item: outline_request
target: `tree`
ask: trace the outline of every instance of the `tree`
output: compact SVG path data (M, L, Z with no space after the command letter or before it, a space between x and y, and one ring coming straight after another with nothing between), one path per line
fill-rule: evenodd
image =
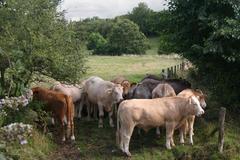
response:
M127 15L128 18L135 23L138 24L138 25L140 29L144 34L148 36L151 35L155 35L154 20L154 14L153 10L152 10L148 7L146 3L140 2L137 7L133 8L132 12Z
M139 31L139 27L134 23L131 21L127 19L119 19L121 18L117 19L113 27L109 37L109 51L111 54L115 54L120 55L124 53L127 54L144 54L146 50L148 47L145 35L141 32Z
M108 52L107 49L107 43L108 43L107 41L101 34L97 33L91 33L88 40L87 47L90 50L94 50L93 53L96 54L106 54Z
M231 109L237 109L240 103L240 94L239 90L240 84L238 82L240 78L239 68L240 64L240 10L240 2L232 0L224 0L220 1L216 0L206 0L202 1L192 0L187 1L183 0L171 0L169 3L169 7L172 17L173 24L170 31L175 32L171 42L176 46L175 51L179 53L183 56L188 59L196 65L198 69L198 73L201 78L202 83L210 88L212 92L221 103L226 106L231 106Z
M0 47L2 51L0 57L4 57L3 61L6 65L1 65L1 86L2 94L10 94L15 95L20 93L22 87L26 87L34 74L43 74L58 79L56 80L73 81L77 80L84 70L83 56L80 52L79 44L80 44L79 40L75 38L75 33L72 26L67 24L63 18L63 14L57 11L57 7L60 2L59 0L24 0L20 1L14 0L9 0L0 3Z

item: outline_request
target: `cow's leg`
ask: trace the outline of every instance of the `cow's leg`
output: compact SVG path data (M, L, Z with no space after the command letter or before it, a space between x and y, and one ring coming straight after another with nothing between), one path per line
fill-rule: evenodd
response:
M90 121L91 119L91 107L95 104L93 104L88 101L87 110L88 115L87 116L87 120Z
M111 127L114 127L113 118L112 120L113 113L113 109L112 111L108 113L109 117L109 123Z
M123 136L122 136L124 151L127 155L128 156L130 157L131 155L130 151L129 153L129 148L130 138L131 138L134 127L134 125L132 124L128 124L130 125L126 125L128 126L124 128L125 132L123 132Z
M74 129L74 121L72 117L71 120L71 140L74 141L75 140Z
M51 119L52 125L55 125L55 120L53 116Z
M95 104L93 107L93 116L96 121L97 119L97 106Z
M82 116L83 102L83 100L80 100L79 107L77 111L78 112L77 115L78 118L81 118Z
M187 122L188 121L184 122L182 126L179 128L180 136L180 143L183 144L185 143L184 138L186 128L186 124Z
M70 137L73 142L75 140L74 131L74 117L75 109L73 105L72 111L71 114L72 112L70 119L70 124L71 134L70 132L71 136L72 137Z
M63 142L67 141L66 140L65 135L65 124L63 116L61 119L61 125L60 123L61 127L62 141Z
M104 113L103 106L98 104L99 114L99 122L98 126L99 128L103 128L103 119Z
M171 144L174 144L173 140L172 136L173 137L174 130L175 126L174 123L170 122L171 123L167 122L166 125L166 147L167 149L171 149Z
M189 132L190 144L193 145L193 134L194 136L193 128L194 124L195 116L191 116L188 120L189 128Z
M156 129L156 133L157 137L160 137L160 130L158 126Z
M78 112L80 108L80 102L78 101L74 103L75 108L74 117L78 117Z

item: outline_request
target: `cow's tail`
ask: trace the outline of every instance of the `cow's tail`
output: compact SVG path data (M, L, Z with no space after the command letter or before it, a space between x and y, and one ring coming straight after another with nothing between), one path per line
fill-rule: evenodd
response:
M67 136L69 139L71 133L73 130L73 125L74 121L73 123L74 111L74 107L72 99L70 96L65 95L66 103L67 107L66 105L66 110L67 126Z
M116 138L116 145L119 146L120 144L121 139L119 138L121 138L120 133L120 112L119 112L121 107L121 103L120 103L117 113L117 125Z

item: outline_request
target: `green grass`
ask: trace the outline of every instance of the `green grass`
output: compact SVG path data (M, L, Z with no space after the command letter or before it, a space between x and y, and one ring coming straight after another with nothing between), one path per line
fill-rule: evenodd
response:
M119 75L123 75L131 81L135 81L134 82L138 81L148 73L149 74L160 74L162 69L166 69L166 68L180 63L181 61L180 57L174 56L170 56L146 55L139 56L131 55L128 55L124 56L89 56L87 61L86 64L89 68L88 67L87 74L83 77L86 78L94 75L99 76L107 80L110 80L115 77Z
M28 139L28 144L22 145L19 144L19 142L15 142L7 143L3 151L6 156L11 157L14 159L21 160L30 160L39 159L43 160L48 159L48 154L50 154L56 147L56 146L50 138L35 130L34 129L33 135L32 137ZM1 155L1 151L0 149L0 153ZM0 158L1 160L1 156Z
M150 37L149 39L148 37L148 42L150 46L150 50L149 48L146 52L147 55L157 55L159 44L159 37Z
M136 160L151 159L156 160L176 160L174 159L185 160L187 159L192 160L200 160L207 159L212 160L227 159L225 160L236 159L234 160L240 159L240 145L239 143L240 139L239 135L240 131L239 128L227 122L226 124L225 141L224 150L223 154L218 153L217 149L217 145L218 133L211 135L211 133L217 126L217 121L207 121L203 118L197 119L194 129L194 145L192 146L186 143L184 146L179 144L179 135L177 130L174 136L176 147L171 150L167 150L165 147L165 131L166 130L162 129L160 138L157 138L155 134L155 129L151 129L149 132L145 133L142 130L142 136L138 135L136 129L135 129L130 142L130 151L132 154L131 160ZM76 120L76 144L80 151L81 159L112 159L117 160L126 158L116 146L115 141L115 128L111 128L109 127L107 118L105 118L105 124L104 128L97 128L97 121L92 121L88 122L84 120ZM188 138L184 140L188 143Z

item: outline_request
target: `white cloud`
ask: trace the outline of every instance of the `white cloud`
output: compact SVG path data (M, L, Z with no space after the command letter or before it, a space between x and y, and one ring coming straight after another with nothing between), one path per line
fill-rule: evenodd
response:
M83 19L89 17L97 16L101 18L112 18L119 15L125 14L129 12L141 2L146 2L149 7L150 8L156 11L162 10L163 9L167 7L163 5L166 4L165 0L64 0L60 6L60 10L65 10L66 12L65 17L69 20L76 20Z

